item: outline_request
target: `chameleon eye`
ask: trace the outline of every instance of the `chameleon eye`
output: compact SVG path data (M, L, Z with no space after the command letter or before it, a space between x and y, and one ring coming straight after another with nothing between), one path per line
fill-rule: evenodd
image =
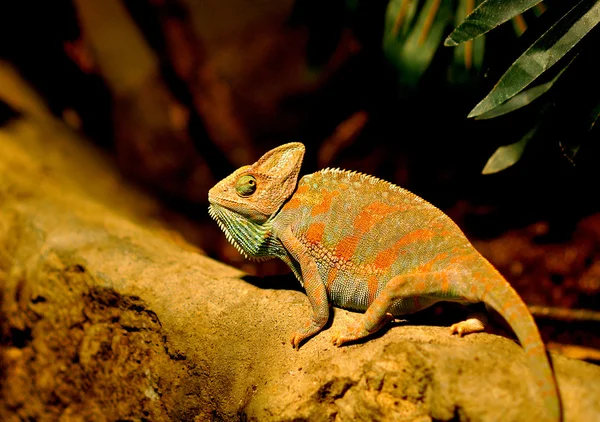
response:
M237 180L236 185L236 190L237 194L243 197L246 197L251 195L255 192L256 188L256 180L253 176L249 175L244 175Z

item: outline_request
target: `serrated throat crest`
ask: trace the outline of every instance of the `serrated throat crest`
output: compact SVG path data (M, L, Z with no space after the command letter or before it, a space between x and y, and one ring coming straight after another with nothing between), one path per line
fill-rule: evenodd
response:
M254 223L243 216L225 207L215 204L211 204L208 211L210 216L214 219L225 234L227 239L239 252L247 258L260 261L269 259L278 256L278 252L281 246L277 240L272 234L272 225L270 219L262 224Z

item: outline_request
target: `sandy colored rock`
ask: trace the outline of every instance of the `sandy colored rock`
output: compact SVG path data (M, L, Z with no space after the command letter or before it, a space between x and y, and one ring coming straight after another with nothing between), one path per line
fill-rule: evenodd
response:
M2 289L0 326L2 334L0 412L1 420L222 420L291 421L412 420L530 421L540 419L539 399L529 385L529 371L522 349L510 339L481 333L461 338L450 336L447 327L412 326L400 323L370 341L341 348L330 345L330 331L357 315L336 309L332 326L294 352L287 341L310 313L308 301L291 277L245 278L241 272L202 256L190 246L182 246L153 218L159 206L127 185L111 167L110 161L56 121L27 116L0 129L0 285ZM600 417L600 369L590 364L553 356L567 421L595 420Z

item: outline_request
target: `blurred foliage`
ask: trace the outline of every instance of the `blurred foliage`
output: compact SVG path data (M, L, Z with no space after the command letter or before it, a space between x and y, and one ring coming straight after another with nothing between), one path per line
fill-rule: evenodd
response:
M468 116L477 119L488 119L514 112L527 106L530 117L524 136L510 145L498 148L483 170L484 175L505 169L518 161L530 141L547 137L551 133L560 135L558 143L565 157L573 163L582 145L598 135L597 122L600 108L600 82L596 76L600 70L593 53L597 50L600 3L596 0L582 0L569 2L529 0L421 0L390 0L387 6L383 39L383 50L390 63L396 68L398 84L401 90L415 89L440 52L442 36L447 32L454 16L455 29L444 41L445 46L457 46L453 59L445 61L449 84L473 84L478 86L489 85L486 74L497 74L503 63L493 62L499 47L513 56L512 62L499 78L493 81L493 88L471 111ZM499 32L494 48L486 48L485 33L507 25L510 20L513 24L513 32ZM573 101L572 92L578 92L577 100Z
M388 6L386 14L383 44L384 51L389 60L400 70L398 74L398 81L401 86L406 87L416 86L423 72L428 68L439 45L452 15L452 8L450 2L437 0L426 0L419 9L416 2L400 0L391 0Z

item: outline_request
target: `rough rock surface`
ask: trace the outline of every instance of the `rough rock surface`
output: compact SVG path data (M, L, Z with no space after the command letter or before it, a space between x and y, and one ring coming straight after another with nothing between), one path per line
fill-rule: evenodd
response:
M1 420L258 420L262 421L399 420L408 421L453 420L487 421L506 420L527 421L539 419L539 401L530 385L529 371L521 348L512 340L486 333L459 338L450 336L446 327L397 325L371 341L342 348L333 348L326 330L294 352L288 343L289 335L304 321L310 310L305 296L288 277L269 279L244 278L241 272L207 258L159 225L153 218L159 206L122 182L108 159L51 118L27 116L0 129L0 328L2 333L0 411ZM598 420L600 415L600 367L554 355L552 359L560 386L566 421ZM357 316L336 309L332 329Z

